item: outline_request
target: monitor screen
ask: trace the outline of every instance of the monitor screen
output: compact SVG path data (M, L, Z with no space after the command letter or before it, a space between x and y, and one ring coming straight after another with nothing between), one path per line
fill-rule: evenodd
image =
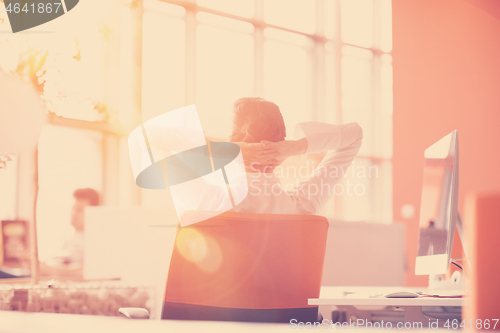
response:
M452 162L446 159L427 159L424 170L419 228L419 239L418 256L422 256L442 254L446 254L448 246L448 231L450 226L451 194L451 188Z
M417 275L432 274L444 274L448 269L456 222L457 212L458 176L458 133L454 131L431 146L425 152L425 158L419 224L419 241L415 272Z

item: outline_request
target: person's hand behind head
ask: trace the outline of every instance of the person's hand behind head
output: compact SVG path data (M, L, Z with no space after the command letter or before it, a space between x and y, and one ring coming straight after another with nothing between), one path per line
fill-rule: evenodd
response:
M247 170L256 171L264 171L277 162L275 159L276 151L272 148L263 143L257 143L235 142L240 148L242 153L245 166Z
M265 145L264 149L274 156L273 160L279 165L289 157L297 155L305 154L307 147L307 141L304 139L296 141L292 140L284 140L276 142L264 141L260 141Z
M291 140L283 140L276 142L267 141L263 140L259 143L253 143L237 142L241 149L246 169L254 172L258 171L265 172L271 172L278 166L284 162L288 157L298 155L305 154L307 150L307 141L305 138L297 141Z
M258 162L264 163L270 160L274 155L274 151L269 147L262 143L257 143L237 142L242 152L245 163Z

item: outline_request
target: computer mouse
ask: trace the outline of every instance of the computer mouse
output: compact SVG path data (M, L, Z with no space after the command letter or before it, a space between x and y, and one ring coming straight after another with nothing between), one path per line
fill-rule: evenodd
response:
M415 298L419 297L419 294L414 292L404 291L398 291L400 292L395 292L384 295L384 297L389 298Z

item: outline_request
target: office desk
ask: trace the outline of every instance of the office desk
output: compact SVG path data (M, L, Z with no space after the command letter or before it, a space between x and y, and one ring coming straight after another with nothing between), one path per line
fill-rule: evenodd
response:
M350 309L360 307L382 307L389 306L405 308L405 322L417 322L428 323L428 319L423 316L422 311L422 306L462 307L464 300L463 298L440 298L430 297L408 298L387 298L382 295L396 291L413 291L431 294L433 292L424 288L392 287L321 287L320 298L313 298L308 300L308 305L333 305Z
M193 321L159 320L129 320L124 318L114 317L59 314L37 313L10 312L0 311L0 332L19 333L30 333L34 332L39 333L89 333L87 332L98 333L103 332L107 333L114 332L125 333L129 332L133 333L142 332L152 333L179 332L236 332L240 333L253 332L263 333L272 332L293 332L293 328L288 324L247 323L225 322ZM358 333L373 332L373 329L366 329L360 328ZM422 333L426 331L432 331L424 329ZM436 333L436 329L431 332Z
M143 332L151 333L182 332L254 332L264 333L271 332L290 332L290 324L237 323L233 322L184 321L170 320L131 320L124 318L116 317L60 314L12 312L0 311L0 332L19 333L69 333L67 332L76 333L109 333L113 332L126 333L132 333Z

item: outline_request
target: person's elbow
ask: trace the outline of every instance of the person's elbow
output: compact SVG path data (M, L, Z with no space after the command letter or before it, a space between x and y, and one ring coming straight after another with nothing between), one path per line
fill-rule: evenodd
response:
M361 126L356 122L355 121L352 125L353 131L355 131L357 135L358 140L362 140L363 138L363 130Z

